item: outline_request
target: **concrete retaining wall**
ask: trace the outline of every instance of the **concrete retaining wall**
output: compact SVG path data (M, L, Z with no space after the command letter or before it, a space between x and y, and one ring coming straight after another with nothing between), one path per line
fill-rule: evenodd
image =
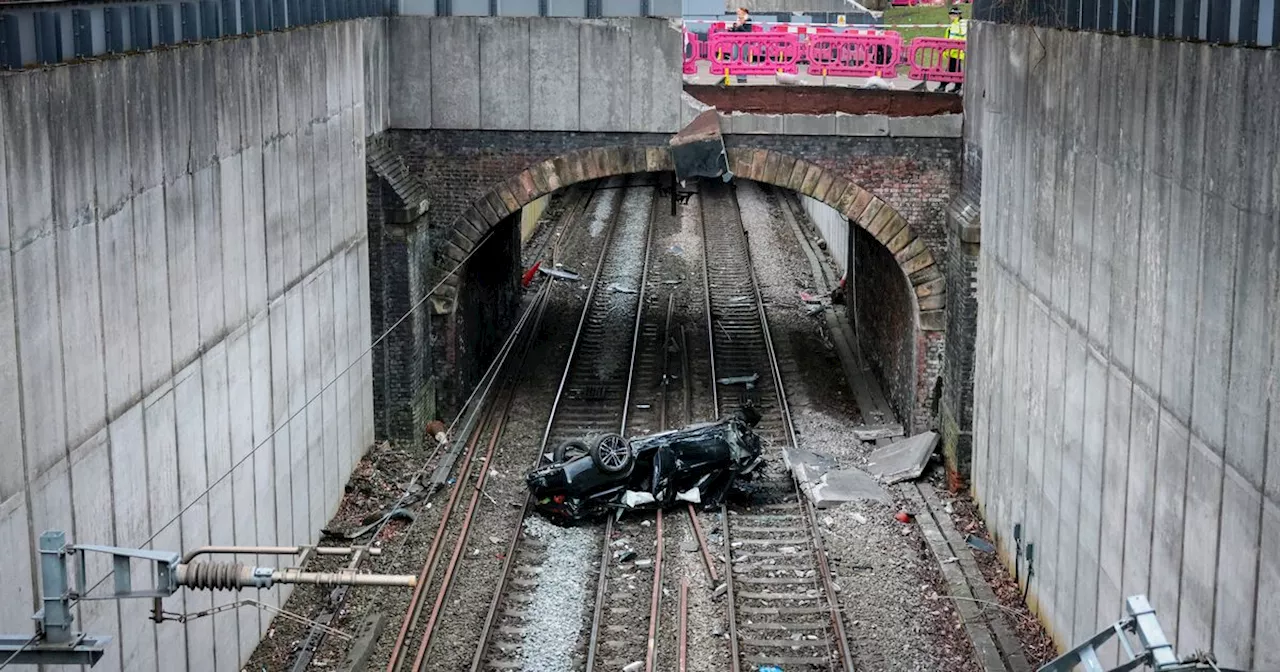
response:
M804 210L816 227L827 244L834 264L842 273L847 270L847 260L849 221L844 215L826 204L807 196L800 196L800 201Z
M682 36L678 28L666 19L583 19L401 16L390 23L390 52L395 54L390 70L391 126L398 129L467 129L675 133L680 129Z
M181 550L208 544L292 544L312 542L337 505L347 475L372 438L370 360L360 357L370 342L362 137L378 125L385 94L367 90L365 66L377 46L366 41L385 22L365 19L0 77L0 564L0 631L29 632L37 601L33 535L57 527L78 543ZM78 628L115 638L97 670L237 670L268 625L268 614L248 606L182 625L147 621L147 600L87 602L78 608ZM192 612L234 600L231 593L182 592L164 602L166 611ZM287 596L274 590L238 594L277 605ZM107 575L105 558L92 559L90 581Z
M1274 156L1280 119L1280 53L1133 38L978 24L971 30L966 108L981 106L983 235L980 255L973 486L1005 553L1011 551L1014 524L1037 549L1030 599L1061 645L1077 642L1119 617L1123 596L1146 592L1180 653L1211 648L1222 665L1260 670L1280 668L1280 663L1280 458L1280 264L1280 180Z

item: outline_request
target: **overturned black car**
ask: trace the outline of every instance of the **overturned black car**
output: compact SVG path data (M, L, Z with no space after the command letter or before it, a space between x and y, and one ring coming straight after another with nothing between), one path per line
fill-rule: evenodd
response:
M614 510L664 508L679 501L717 505L737 478L749 478L762 463L760 438L752 431L761 416L754 407L745 406L726 419L628 440L617 434L606 434L586 440L570 440L557 447L551 455L551 463L528 472L526 480L537 510L553 522L567 524L598 518Z

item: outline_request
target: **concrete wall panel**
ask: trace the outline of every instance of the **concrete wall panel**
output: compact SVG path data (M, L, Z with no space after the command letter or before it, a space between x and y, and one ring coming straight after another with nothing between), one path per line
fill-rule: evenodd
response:
M91 153L95 198L90 201L96 205L98 217L104 218L120 210L134 191L130 171L123 168L130 165L130 143L124 140L128 135L128 114L126 110L127 72L134 65L122 59L107 59L92 64L87 70L92 80L93 117L92 130L93 138L120 138L122 141L108 142ZM139 132L145 132L146 124L139 119L142 124ZM85 91L79 91L76 96L85 96ZM82 143L86 135L77 140Z
M1159 415L1158 401L1138 386L1133 389L1130 423L1128 466L1128 480L1125 505L1122 595L1148 594L1150 586L1152 535L1156 482L1156 469L1158 457Z
M199 316L200 294L197 283L197 251L192 182L187 176L175 180L165 188L165 240L167 247L169 294L169 310L173 367L178 370L188 365L195 357L200 345Z
M17 333L22 417L25 436L28 479L33 480L48 470L66 455L66 424L56 420L64 417L64 405L60 330L61 322L57 285L57 261L54 238L44 237L29 244L13 256L14 302L18 329Z
M636 21L631 24L630 130L634 132L658 132L673 133L679 130L682 84L683 41L682 34L676 27L665 21Z
M1263 507L1261 542L1260 546L1258 582L1255 594L1255 642L1275 642L1280 636L1280 506L1269 500L1264 500ZM1254 648L1253 669L1280 669L1280 647L1261 645Z
M29 514L24 497L12 497L0 503L0 542L6 550L6 572L11 574L15 579L0 582L0 602L8 606L0 612L0 627L6 632L17 633L28 632L31 626L30 615L36 612L35 594L31 580L33 564L31 560L33 542L30 537L27 525Z
M1228 465L1249 481L1256 492L1262 493L1266 466L1266 445L1267 382L1273 366L1271 355L1275 315L1272 300L1279 285L1275 260L1277 256L1277 227L1275 222L1261 215L1242 213L1241 218L1241 241L1233 291L1234 301L1228 389L1225 458Z
M0 252L0 409L18 409L20 401L20 385L16 336L16 317L13 303L12 260L8 253ZM0 507L10 503L10 497L20 501L25 485L24 446L22 438L22 419L19 413L10 411L0 414L0 462L9 467L0 470ZM3 525L4 516L0 514L0 525Z
M270 291L268 280L268 269L267 224L265 207L264 152L261 147L253 146L246 149L243 155L243 199L246 311L249 316L255 316L266 309Z
M331 268L333 250L347 250L361 235L362 201L345 176L362 175L363 143L349 136L372 126L364 121L365 80L374 82L373 98L386 98L385 69L369 78L362 45L350 26L335 24L12 75L0 82L0 335L0 353L0 401L7 410L0 425L4 464L21 466L0 476L0 534L7 550L0 561L15 573L0 593L22 622L4 628L25 632L35 578L30 530L64 529L75 543L137 545L155 534L151 547L179 550L209 543L312 543L321 522L306 515L313 502L320 515L334 510L346 472L336 468L339 455L362 453L366 433L339 435L336 396L313 403L314 440L302 425L301 471L272 453L272 446L292 447L288 433L250 457L250 451L307 401L305 372L317 387L336 377L334 325L363 322L367 313L349 316L353 306L368 308L357 296L341 304L330 290L321 297L329 340L315 340L316 356L302 364L292 400L289 375L274 379L273 338L301 345L305 319L275 323L267 309L289 288L303 284L302 240L311 240L309 266ZM116 640L98 669L209 670L239 667L271 620L256 611L234 610L182 626L149 623L146 602L84 604L79 623ZM229 594L189 593L166 599L166 609L186 613L237 599ZM369 333L345 331L347 348L364 349ZM334 465L312 484L306 468L313 461ZM367 395L369 370L361 368L348 382ZM295 532L291 508L300 494L304 515ZM104 576L106 558L94 558L89 574ZM278 603L280 590L264 597Z
M136 271L137 305L142 389L153 390L173 376L173 350L171 338L169 251L166 227L165 189L157 187L142 192L132 201Z
M630 70L619 72L614 64L621 60L630 61L631 47L630 40L631 32L622 25L610 22L584 21L580 29L579 84L579 107L580 131L620 132L631 130L629 106L629 97L632 84Z
M58 236L58 284L59 306L63 324L61 343L64 369L67 433L68 445L77 446L104 427L106 420L102 318L97 256L97 227L91 223L76 228L60 232Z
M578 35L581 27L577 22L558 20L529 20L528 24L530 37L530 86L529 90L530 128L537 130L577 130L580 125L580 56Z
M1192 430L1202 436L1210 449L1220 454L1225 441L1228 371L1233 337L1232 324L1234 293L1232 289L1238 245L1239 212L1219 196L1208 196L1205 202L1205 215L1218 224L1204 228L1201 247L1200 304L1196 325L1195 357L1196 365L1193 384Z
M1176 646L1179 653L1189 654L1197 650L1208 650L1212 645L1212 629L1217 569L1219 514L1222 493L1223 467L1220 457L1193 433L1188 458L1185 518L1182 575L1178 617L1179 631Z
M138 304L137 269L133 215L133 208L128 205L102 220L99 226L98 252L100 256L101 311L106 350L111 355L106 358L107 372L106 379L107 417L118 417L126 408L137 405L142 395L142 369L140 361L140 329Z
M159 68L160 56L155 53L138 54L129 61L129 67L124 69L124 87L127 92L128 103L125 107L125 120L128 137L128 150L130 186L133 193L140 193L162 184L164 177L165 158L162 152L162 134L160 130L160 101L163 96Z
M434 128L476 128L481 115L480 76L480 24L474 17L451 17L431 21L431 81L438 83L432 90L431 103L432 107L431 120Z
M1232 552L1223 552L1219 554L1216 580L1217 588L1212 648L1216 655L1235 661L1249 661L1255 645L1253 635L1255 613L1249 606L1257 600L1258 551L1261 497L1256 485L1228 466L1222 484L1220 543L1222 548L1237 549Z
M315 268L317 261L317 244L318 222L316 214L316 207L318 196L316 192L317 178L314 171L316 138L313 129L309 127L305 132L300 132L297 136L297 163L295 168L298 192L300 236L301 272L305 276Z
M49 133L52 180L53 217L56 226L61 229L80 226L94 218L94 160L84 139L93 137L93 115L78 114L76 102L80 97L91 94L94 88L91 69L85 68L59 68L49 72L47 83L49 88L47 125Z
M113 506L113 484L111 478L103 478L102 474L111 474L108 434L105 426L72 452L70 473L72 504L75 514L75 525L70 531L73 538L96 539L107 545L115 545ZM119 632L118 607L110 601L87 601L80 604L78 623L88 631ZM91 554L86 557L86 575L92 583L111 573L111 558L104 554ZM121 649L117 647L102 658L94 669L121 670Z
M208 349L222 338L226 330L224 294L223 243L222 232L220 170L215 164L196 172L192 179L196 262L194 268L198 299L199 342L201 349Z
M1277 572L1267 561L1268 526L1280 485L1280 457L1274 455L1277 389L1274 373L1279 275L1275 269L1274 171L1257 148L1274 144L1276 109L1271 100L1250 102L1249 90L1266 88L1276 59L1269 54L1092 34L1056 33L981 23L970 38L975 52L992 55L982 63L989 92L975 102L984 121L1000 115L1000 137L983 134L984 235L978 335L992 344L978 344L973 483L989 523L1006 549L1012 521L1056 531L1056 553L1038 566L1044 593L1036 602L1062 646L1069 646L1115 617L1123 595L1147 592L1180 652L1211 647L1222 664L1257 667L1263 630L1276 635L1264 597ZM1041 416L1037 361L1044 324L1048 325L1047 406ZM1052 194L1040 182L1056 141L1059 165ZM1062 394L1061 441L1052 436L1057 417L1052 398ZM1060 114L1051 109L1058 94L1081 103ZM1105 71L1113 71L1117 87L1094 86ZM1060 328L1065 352L1060 362L1052 352ZM1033 426L1043 417L1044 436Z
M522 129L531 127L530 106L530 33L528 20L515 18L494 18L479 25L480 108L480 127L488 129Z
M221 245L223 266L222 275L224 306L224 325L240 325L248 319L246 256L245 244L246 224L243 175L241 155L221 159L219 163L219 189Z
M1150 599L1153 606L1161 613L1171 614L1162 622L1168 635L1176 642L1178 627L1177 612L1180 599L1187 470L1188 464L1189 436L1185 427L1177 419L1162 409L1159 427L1151 569Z

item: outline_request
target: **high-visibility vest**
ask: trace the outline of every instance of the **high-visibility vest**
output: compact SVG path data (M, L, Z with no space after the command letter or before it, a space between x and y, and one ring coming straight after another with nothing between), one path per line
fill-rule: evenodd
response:
M947 25L946 39L963 40L967 40L967 21L963 20ZM965 51L956 49L945 51L943 55L949 58L963 60L965 57Z

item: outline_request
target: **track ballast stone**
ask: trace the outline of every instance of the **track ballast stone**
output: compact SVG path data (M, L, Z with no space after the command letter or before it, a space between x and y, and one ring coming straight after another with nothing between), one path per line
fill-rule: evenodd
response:
M545 543L547 557L553 560L542 565L538 583L526 608L526 622L538 625L525 631L522 640L521 655L525 670L574 670L574 655L583 632L582 606L591 602L588 588L595 585L592 575L596 567L598 537L596 528L561 528L533 514L525 520L525 535Z

